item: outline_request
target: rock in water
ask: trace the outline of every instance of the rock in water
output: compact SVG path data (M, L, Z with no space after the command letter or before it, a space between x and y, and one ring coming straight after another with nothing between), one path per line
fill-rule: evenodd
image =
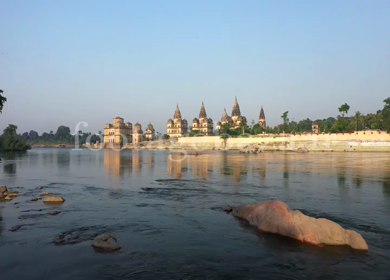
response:
M43 186L39 186L38 189L43 189Z
M296 239L300 241L316 245L349 245L352 249L361 250L368 250L368 246L366 242L360 234L352 230L345 230L338 224L327 219L321 218L318 219L307 216L296 210L290 210L287 204L281 201L268 201L261 204L250 203L236 207L232 212L235 217L246 219L252 225L257 227L260 231L274 233Z
M38 198L31 198L30 201L38 201Z
M52 211L47 214L53 215L56 215L60 213L59 211Z
M222 206L222 210L229 213L232 211L233 211L233 210L230 205L226 204L227 205Z
M63 197L59 196L47 196L49 197L45 197L43 201L45 203L61 203L65 202L65 199Z
M17 197L20 195L16 192L8 192L8 196L11 197Z
M15 225L17 226L13 226L9 231L13 231L12 232L19 230L22 226L23 228L23 225Z
M54 193L50 192L44 192L38 195L40 196L44 196L49 195Z
M117 242L116 238L106 233L107 234L102 234L96 237L95 238L92 245L94 248L106 251L116 251L122 248L117 244Z
M8 194L5 198L4 196L4 200L9 201L13 200L12 199L12 197L9 197Z
M0 186L0 194L4 194L3 193L8 191L7 187L5 186Z

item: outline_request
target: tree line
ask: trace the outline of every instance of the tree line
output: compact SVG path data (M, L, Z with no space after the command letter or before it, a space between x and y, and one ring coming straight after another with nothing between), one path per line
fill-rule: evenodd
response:
M87 132L78 131L76 134L71 134L71 131L69 127L62 125L58 127L56 132L50 131L49 133L45 132L40 135L36 131L32 130L29 132L25 132L20 135L23 140L32 145L38 145L40 144L44 145L67 144L73 144L78 140L80 145L84 144L89 143L93 144L102 140L103 140L103 136L100 130L98 135ZM101 135L101 139L99 135Z
M346 132L364 130L381 130L390 131L390 97L384 100L385 106L375 113L370 113L364 116L361 112L357 111L351 116L347 116L350 110L350 106L346 103L341 105L338 109L340 113L336 118L332 117L321 119L312 120L308 118L297 122L289 120L289 111L284 112L281 116L282 123L274 127L269 127L263 128L258 124L253 124L250 127L245 120L241 122L238 128L233 128L230 124L226 123L222 125L220 131L216 130L216 135L228 134L234 137L244 133L254 135L265 133L271 133L275 134L286 133L297 133L312 132L312 126L314 123L318 124L319 132L328 133Z

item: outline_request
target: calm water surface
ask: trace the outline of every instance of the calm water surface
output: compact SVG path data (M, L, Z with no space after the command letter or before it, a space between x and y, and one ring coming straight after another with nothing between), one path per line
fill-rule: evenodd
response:
M8 203L0 202L0 279L172 279L390 279L390 155L378 153L332 153L326 154L266 153L259 155L230 154L219 152L189 157L182 161L171 160L167 151L74 151L70 149L34 149L24 154L4 154L0 163L0 183L25 194ZM275 235L261 233L247 224L218 209L223 204L237 205L250 202L261 202L272 199L284 200L293 209L298 209L311 216L328 218L362 234L371 249L366 253L356 252L344 247L315 247ZM110 232L116 237L123 250L113 254L96 253L91 246L91 241L98 233ZM46 206L42 201L30 202L30 198L39 195L38 185L63 197L67 200L62 206ZM65 237L63 244L55 245L52 240L59 236ZM11 226L25 224L18 232L9 231ZM57 217L46 214L53 210L62 211ZM177 179L169 181L156 181L161 179ZM18 201L18 210L13 206Z

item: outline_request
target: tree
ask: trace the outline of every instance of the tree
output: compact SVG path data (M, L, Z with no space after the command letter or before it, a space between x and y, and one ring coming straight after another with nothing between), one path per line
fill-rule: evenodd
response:
M0 138L0 147L2 151L24 151L30 148L30 146L26 144L26 141L20 136L16 133L17 129L17 125L10 124L4 131L3 135Z
M164 134L162 137L163 139L167 140L171 137L167 134Z
M242 134L243 134L248 131L249 128L247 124L247 120L243 118L240 123L239 126L239 127L242 132Z
M356 131L361 130L363 127L363 118L362 114L358 111L356 111L354 116L352 117L351 118L351 125L355 130Z
M3 94L3 90L0 89L0 113L2 113L2 111L4 104L7 100L8 99L1 94Z
M287 111L283 113L281 117L283 120L283 128L284 132L288 132L289 124L288 111Z
M350 108L350 106L346 103L342 105L338 108L339 112L343 115L341 116L344 117L344 114L348 114L348 112Z
M389 132L390 132L390 97L384 100L385 105L381 113L382 113L383 121L383 128Z

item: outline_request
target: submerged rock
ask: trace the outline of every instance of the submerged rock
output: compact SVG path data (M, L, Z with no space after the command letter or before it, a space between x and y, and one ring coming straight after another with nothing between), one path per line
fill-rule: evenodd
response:
M22 227L24 226L22 225L16 225L10 228L12 229L8 230L13 232L18 230Z
M65 202L65 199L63 197L59 196L47 196L49 197L45 197L43 200L44 203L61 203Z
M234 210L232 208L230 205L226 204L227 205L222 206L222 210L229 213Z
M31 198L30 201L38 201L38 198Z
M352 230L344 230L339 224L324 218L317 219L307 216L296 210L290 210L287 204L281 201L268 201L261 204L249 203L237 207L232 211L235 217L246 219L252 225L257 227L260 231L280 234L300 241L316 245L347 245L356 250L368 250L368 246L366 242L360 234Z
M36 189L40 189L40 190L44 188L43 186L40 186Z
M109 234L105 233L106 234L102 234L96 237L95 238L92 245L94 248L106 251L116 251L122 248L117 244L117 239Z
M59 211L52 211L47 214L53 215L56 215L60 213Z
M42 192L44 193L40 193L39 196L44 196L49 195L54 193L50 192Z

